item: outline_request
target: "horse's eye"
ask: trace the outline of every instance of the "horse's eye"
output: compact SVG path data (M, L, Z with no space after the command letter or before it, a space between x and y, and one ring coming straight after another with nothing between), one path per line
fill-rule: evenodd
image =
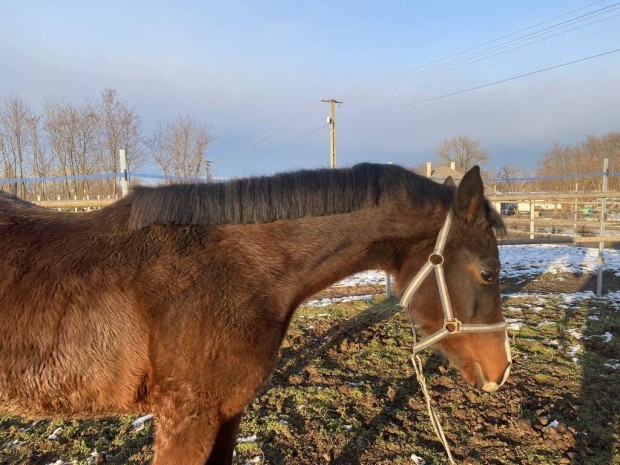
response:
M492 283L496 278L496 273L492 271L484 270L483 269L480 274L483 281L487 283Z

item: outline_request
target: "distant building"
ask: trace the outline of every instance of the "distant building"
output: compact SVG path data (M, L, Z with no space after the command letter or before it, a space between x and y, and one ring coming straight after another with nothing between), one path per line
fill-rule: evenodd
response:
M429 161L427 164L427 176L433 180L439 183L443 183L448 177L452 177L452 178L456 185L458 185L462 179L464 175L455 169L455 162L450 162L450 167L443 165L439 166L433 170Z

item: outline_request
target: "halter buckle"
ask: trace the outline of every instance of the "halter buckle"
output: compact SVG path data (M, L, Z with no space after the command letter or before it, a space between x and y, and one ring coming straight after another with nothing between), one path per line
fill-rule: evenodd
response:
M444 329L450 334L456 334L461 332L461 330L462 322L455 318L451 320L444 320Z

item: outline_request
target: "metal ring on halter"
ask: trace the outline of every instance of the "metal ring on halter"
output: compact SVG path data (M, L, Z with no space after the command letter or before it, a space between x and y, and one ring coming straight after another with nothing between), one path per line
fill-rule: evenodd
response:
M434 252L429 256L428 261L430 263L435 267L441 266L443 265L445 260L444 257L441 253ZM436 261L435 258L439 258Z

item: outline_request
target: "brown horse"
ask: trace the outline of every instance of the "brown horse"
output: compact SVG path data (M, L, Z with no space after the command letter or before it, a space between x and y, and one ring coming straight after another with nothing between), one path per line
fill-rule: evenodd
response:
M2 193L0 201L0 413L33 417L81 417L150 412L155 413L154 465L231 464L236 433L244 409L270 375L278 359L278 351L296 308L312 294L349 275L366 269L382 269L395 274L400 291L426 262L449 210L454 216L443 253L446 279L455 316L465 324L501 323L498 250L493 228L501 227L501 221L485 200L478 167L468 171L458 188L438 184L396 166L363 164L349 169L305 171L212 184L138 188L117 203L96 212L73 214L48 211ZM463 376L471 385L491 391L504 382L511 363L504 330L491 332L451 334L437 344L460 368ZM426 278L409 311L424 333L431 334L443 326L443 314L436 283Z

